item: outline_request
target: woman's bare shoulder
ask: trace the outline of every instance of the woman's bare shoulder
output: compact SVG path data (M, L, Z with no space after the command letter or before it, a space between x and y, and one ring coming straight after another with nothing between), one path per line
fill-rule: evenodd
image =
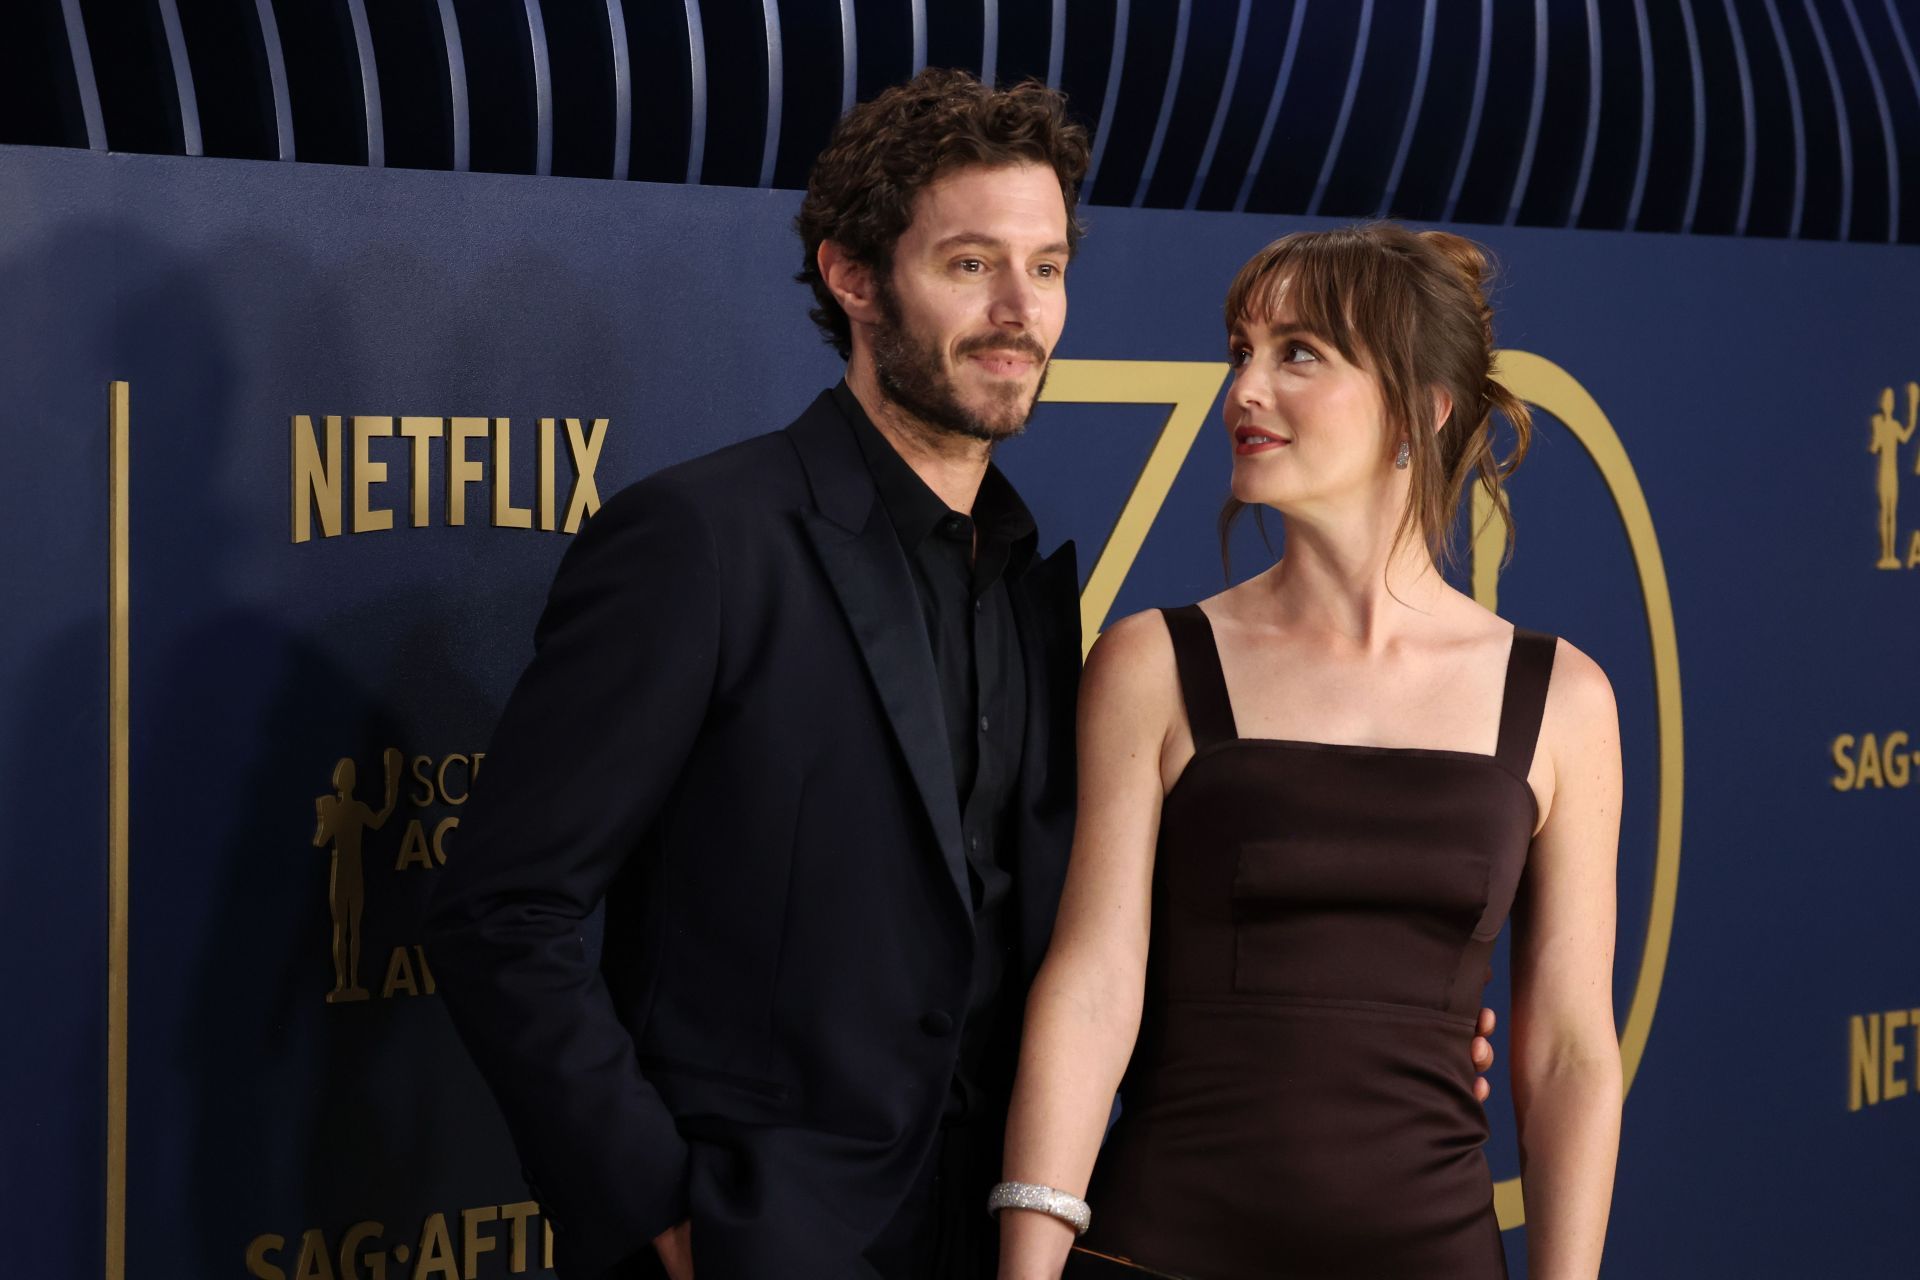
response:
M1592 748L1612 744L1617 751L1618 715L1614 692L1606 673L1596 661L1563 636L1557 642L1543 720L1543 733L1572 748Z
M1086 661L1086 680L1130 688L1144 687L1156 679L1175 675L1176 670L1172 637L1163 612L1157 608L1122 617L1105 628L1093 644Z

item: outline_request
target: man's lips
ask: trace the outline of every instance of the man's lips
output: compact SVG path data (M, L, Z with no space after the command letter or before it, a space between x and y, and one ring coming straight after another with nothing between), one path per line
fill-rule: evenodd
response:
M988 350L970 353L966 358L987 373L1005 377L1021 377L1033 370L1038 362L1030 355L1002 350Z
M1277 433L1253 426L1243 426L1234 430L1235 454L1241 456L1270 451L1290 445L1292 440Z

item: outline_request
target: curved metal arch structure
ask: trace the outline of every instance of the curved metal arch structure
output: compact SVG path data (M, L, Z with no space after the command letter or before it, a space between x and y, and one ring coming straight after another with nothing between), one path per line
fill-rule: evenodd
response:
M1001 0L750 0L761 21L720 21L721 0L606 0L544 15L543 0L421 0L427 36L403 51L387 48L392 21L369 22L369 0L317 5L285 32L272 0L238 0L258 39L226 40L217 47L181 16L180 0L121 0L158 35L143 95L103 94L126 65L110 65L79 0L21 0L0 14L0 42L39 40L34 120L0 118L0 140L199 155L214 138L249 137L256 159L473 164L477 111L497 126L504 113L527 143L524 159L503 161L534 175L590 145L602 177L659 176L657 157L644 175L629 162L639 143L685 148L684 177L793 182L798 160L823 142L829 104L819 98L824 80L844 111L864 81L907 78L926 63L931 17L979 33L972 69L986 77L1012 74L1015 62L1058 87L1081 67L1081 95L1069 105L1095 135L1084 195L1090 203L1240 209L1283 156L1275 139L1294 136L1286 112L1324 112L1298 133L1324 139L1315 155L1283 158L1317 180L1293 185L1278 211L1308 214L1335 203L1330 185L1338 167L1341 207L1395 210L1430 152L1448 171L1424 179L1434 189L1429 215L1481 208L1506 222L1633 228L1646 217L1684 233L1748 235L1755 224L1789 236L1920 242L1920 225L1903 226L1902 156L1920 152L1920 12L1893 0L1635 0L1631 8L1586 1L1584 24L1539 0L1423 0L1421 5L1361 3L1330 55L1323 38L1301 57L1309 0L1110 0L1105 28L1065 0L1049 0L1035 18ZM1547 43L1586 62L1586 115L1576 165L1561 166L1556 182L1569 181L1570 199L1527 199L1548 180L1543 129ZM1367 145L1393 147L1356 196L1342 150L1359 154L1362 70L1374 62L1411 68L1403 113L1368 125ZM425 38L446 67L419 66L444 101L432 146L408 138L413 112L383 111L381 76L410 73ZM1495 50L1532 46L1524 129L1483 127ZM710 65L764 69L766 99L738 129L737 102L710 102ZM555 110L556 78L589 66L611 87L593 102L592 121ZM344 61L330 86L290 72L291 57L317 30L343 50ZM1588 200L1600 178L1596 156L1633 156L1632 194L1623 211ZM474 73L475 50L510 49L527 87L504 106L496 76ZM1436 28L1477 23L1471 65L1436 63ZM247 95L196 92L212 58L246 60L252 65L213 64L261 91ZM1152 126L1116 131L1128 92L1158 94ZM673 24L673 48L662 51L629 35L656 10ZM350 92L351 144L341 139L338 102L304 103L315 92ZM129 116L130 102L163 103L164 131ZM856 9L876 33L862 65ZM838 58L830 76L810 75L812 58ZM1607 102L1640 100L1642 110L1601 113ZM1886 227L1874 185L1884 167ZM65 111L57 144L44 121ZM1710 162L1724 175L1702 194Z
M296 146L287 68L271 0L256 0L256 9L273 110L273 132L276 143L276 158L284 162L296 159ZM439 0L443 7L451 0Z
M1704 78L1704 63L1698 27L1692 8L1692 0L1678 0L1688 44L1693 120L1692 152L1688 192L1680 229L1682 235L1692 231L1704 175L1707 138L1706 114L1707 108Z
M1179 0L1178 17L1168 76L1156 121L1156 125L1131 205L1135 207L1144 207L1165 141L1181 82L1181 75L1186 53L1191 17L1191 0Z
M1097 179L1111 131L1125 68L1125 58L1130 11L1130 0L1116 0L1115 27L1110 54L1106 84L1098 121L1093 128L1092 154L1082 188L1082 198L1093 204ZM925 55L917 53L917 61L923 61ZM922 0L915 0L916 8Z
M1807 145L1805 112L1794 52L1783 25L1777 0L1762 0L1770 28L1784 67L1784 76L1792 122L1791 135L1794 162L1793 191L1787 238L1798 238L1804 221L1807 181Z
M544 18L539 0L524 0L530 62L532 71L535 148L534 173L539 176L550 176L552 169L553 141L552 75Z
M1472 104L1457 152L1456 168L1441 220L1451 220L1464 192L1469 169L1475 150L1484 113L1491 65L1491 47L1494 22L1493 0L1482 0L1477 43Z
M1899 223L1900 191L1900 167L1894 124L1885 84L1879 68L1874 61L1871 45L1863 26L1854 0L1843 0L1843 8L1867 72L1881 132L1887 176L1888 216L1888 242L1897 240Z
M202 134L197 99L175 0L156 0L176 91L183 150L186 155L197 156L203 154Z
M1806 15L1814 33L1815 45L1831 96L1833 109L1836 117L1835 138L1841 171L1839 225L1839 238L1848 239L1852 224L1853 192L1855 171L1849 115L1831 45L1816 8L1809 0L1804 0Z
M1604 63L1600 35L1600 16L1598 0L1588 0L1585 4L1588 36L1588 90L1586 106L1587 116L1581 156L1567 215L1569 224L1576 224L1584 208L1597 152L1601 117Z
M616 180L625 180L629 174L632 122L632 73L627 41L624 10L621 0L607 0L607 6L614 93L615 127L609 175Z
M1258 139L1232 208L1237 212L1245 209L1269 148L1281 106L1288 90L1296 65L1298 51L1308 5L1307 0L1296 0L1291 16L1283 55L1262 123Z
M690 123L687 147L686 184L699 184L703 170L706 145L708 106L707 61L703 17L699 0L685 0L685 12L689 65L690 105Z
M1327 145L1306 212L1309 216L1318 215L1346 138L1365 63L1368 44L1373 25L1374 0L1362 0L1363 6L1356 38L1349 62L1347 77L1332 135Z
M378 74L364 0L346 0L346 11L350 20L352 46L358 61L365 128L366 164L370 167L385 167L385 140Z
M1237 85L1245 53L1252 0L1238 0L1234 32L1222 88L1219 92L1206 141L1183 208L1190 210L1197 207L1215 157Z
M1419 49L1414 80L1409 93L1409 101L1394 159L1377 207L1383 216L1393 208L1412 148L1424 105L1431 66L1437 15L1437 0L1424 0Z
M1658 88L1656 80L1650 28L1645 0L1635 0L1636 29L1641 73L1641 124L1634 183L1625 222L1626 229L1636 229L1648 183L1658 101Z
M1747 50L1744 32L1733 0L1722 0L1732 35L1741 92L1743 135L1744 144L1741 193L1732 234L1742 236L1746 234L1751 209L1758 153L1754 87L1750 57Z
M1516 225L1532 172L1545 108L1550 16L1547 0L1535 0L1534 51L1531 92L1526 130L1508 199L1505 225Z
M68 43L67 56L73 73L76 92L81 105L88 149L103 151L107 149L104 119L84 22L78 0L61 0L62 29Z

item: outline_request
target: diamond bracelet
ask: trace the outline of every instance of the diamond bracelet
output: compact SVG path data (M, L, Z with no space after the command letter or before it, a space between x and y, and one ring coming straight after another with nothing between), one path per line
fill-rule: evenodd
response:
M1050 1187L1022 1182L1001 1182L994 1187L989 1196L987 1207L990 1216L1008 1208L1032 1210L1052 1216L1072 1227L1081 1236L1090 1228L1092 1217L1090 1208L1084 1200Z

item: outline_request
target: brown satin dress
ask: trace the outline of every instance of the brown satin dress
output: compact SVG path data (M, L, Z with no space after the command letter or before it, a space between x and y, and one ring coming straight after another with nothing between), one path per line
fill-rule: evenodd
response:
M1166 611L1196 753L1164 802L1153 883L1152 931L1141 1032L1123 1085L1121 1114L1098 1158L1088 1198L1095 1215L1084 1248L1194 1280L1293 1278L1484 1280L1507 1275L1485 1158L1486 1118L1472 1091L1470 1044L1490 953L1514 898L1529 851L1537 805L1527 781L1555 653L1554 637L1516 629L1508 663L1496 754L1239 738L1208 619L1198 606Z

